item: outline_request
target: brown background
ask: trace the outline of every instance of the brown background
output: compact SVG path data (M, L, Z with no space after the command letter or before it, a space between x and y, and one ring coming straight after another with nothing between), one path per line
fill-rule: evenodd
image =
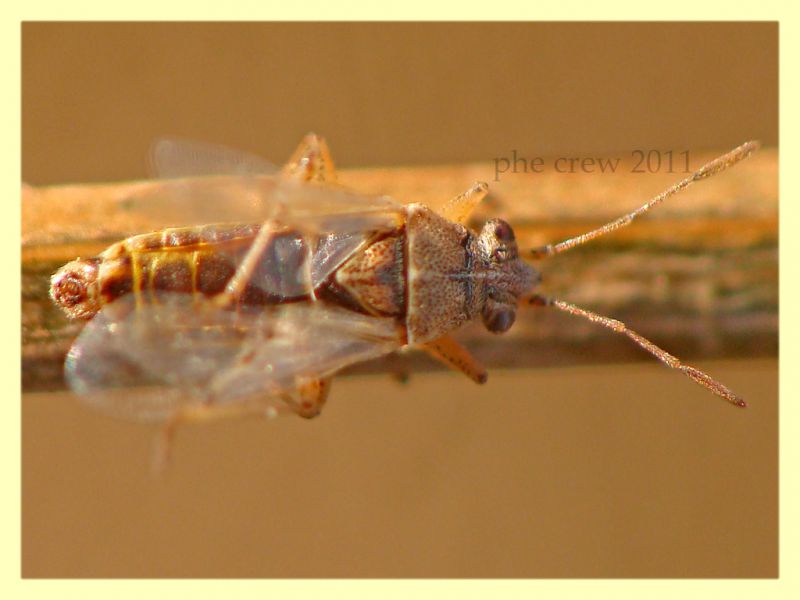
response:
M235 422L181 431L175 464L166 479L152 479L147 470L152 428L110 420L81 408L68 394L30 394L23 401L23 574L27 576L263 576L768 577L777 575L777 362L761 359L701 365L752 401L750 411L735 411L658 365L538 369L495 373L484 388L446 373L420 375L404 388L376 376L339 380L323 417L315 421ZM777 145L777 24L499 24L23 24L23 180L35 184L126 179L145 175L143 156L153 138L172 133L255 151L280 163L309 129L327 135L340 166L424 164L490 160L516 149L521 155L546 156L625 152L633 148L727 148L749 138Z

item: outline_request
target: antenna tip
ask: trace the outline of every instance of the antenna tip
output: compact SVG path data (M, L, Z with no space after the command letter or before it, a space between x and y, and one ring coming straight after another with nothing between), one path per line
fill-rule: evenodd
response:
M751 140L744 143L740 148L744 153L748 155L758 150L761 146L761 142L758 140Z

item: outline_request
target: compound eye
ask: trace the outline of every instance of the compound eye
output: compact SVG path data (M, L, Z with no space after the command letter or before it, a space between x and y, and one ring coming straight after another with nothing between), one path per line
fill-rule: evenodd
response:
M484 326L491 332L496 333L502 333L508 330L513 324L515 320L515 311L508 309L497 309L483 315Z
M498 219L493 222L494 234L497 239L502 242L509 242L514 241L515 237L511 226L503 220Z

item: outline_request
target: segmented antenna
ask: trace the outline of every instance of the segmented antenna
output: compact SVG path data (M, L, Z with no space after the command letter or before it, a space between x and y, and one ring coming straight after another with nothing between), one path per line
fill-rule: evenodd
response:
M624 334L645 350L649 352L668 367L679 370L699 384L736 406L745 408L747 403L728 388L705 373L693 367L682 364L680 360L632 330L620 321L603 316L562 301L534 294L529 300L530 304L537 306L553 306L565 312L582 317L608 328L615 332Z
M551 244L532 250L534 257L539 258L550 256L563 252L630 224L635 218L696 182L710 177L721 172L748 157L760 147L760 143L756 141L749 141L704 165L692 174L651 199L641 207L612 221L593 231L568 239L556 244ZM747 406L746 402L725 386L705 373L693 367L682 364L680 360L630 329L623 322L594 313L563 301L535 295L529 299L530 304L538 306L553 306L567 313L582 317L618 333L624 334L667 366L680 371L702 386L734 405L743 408Z
M610 222L597 229L563 241L559 243L546 245L531 251L535 258L542 258L563 252L630 224L634 219L670 197L685 189L693 183L710 177L723 171L746 158L758 149L761 144L757 141L749 141L704 165L692 174L651 199L641 207Z

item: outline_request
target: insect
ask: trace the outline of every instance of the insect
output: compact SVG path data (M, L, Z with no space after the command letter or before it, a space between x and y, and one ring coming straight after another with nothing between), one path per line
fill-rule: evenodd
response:
M330 391L332 376L344 367L409 346L419 348L478 383L487 381L486 369L450 335L464 323L480 318L488 331L501 334L511 328L520 303L555 307L623 334L661 361L738 407L746 403L718 381L681 361L615 320L534 292L541 274L523 259L511 226L501 219L489 219L478 233L464 226L473 208L487 195L488 185L480 182L445 204L438 213L420 204L402 205L386 197L366 197L339 187L326 142L310 133L281 171L253 156L202 144L165 140L153 147L154 166L166 179L156 192L129 199L137 210L152 213L166 228L119 241L95 258L72 260L51 277L50 297L72 318L89 320L67 355L65 371L69 385L92 405L122 417L166 421L164 439L169 440L180 423L238 415L293 412L307 418L318 415ZM756 151L758 142L748 142L717 158L635 210L591 232L531 251L530 258L542 258L563 252L620 228L691 184L721 172Z

